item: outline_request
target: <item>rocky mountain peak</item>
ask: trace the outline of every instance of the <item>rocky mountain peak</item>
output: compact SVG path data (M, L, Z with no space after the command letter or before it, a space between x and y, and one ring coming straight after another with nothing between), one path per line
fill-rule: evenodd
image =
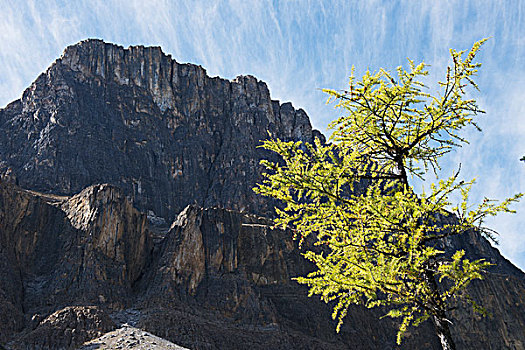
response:
M202 67L191 64L180 64L156 47L131 46L127 49L98 40L86 40L67 48L62 56L25 91L21 100L0 111L0 176L15 178L22 187L71 195L95 183L109 183L118 186L139 208L171 221L187 205L216 206L257 213L269 213L273 205L250 190L261 177L260 159L272 156L256 146L271 133L278 138L311 142L315 137L324 138L318 131L314 131L304 110L297 110L289 103L282 104L271 99L268 86L252 76L240 76L232 81L208 76Z
M175 102L172 89L174 81L176 85L179 65L169 55L165 55L159 47L132 46L127 49L113 44L108 44L100 40L89 39L68 47L57 63L67 66L73 71L82 73L85 79L94 78L106 83L111 81L120 85L133 85L147 89L160 111L164 112L168 109L175 109ZM205 71L201 66L190 65L197 77L197 81L202 88L204 81Z

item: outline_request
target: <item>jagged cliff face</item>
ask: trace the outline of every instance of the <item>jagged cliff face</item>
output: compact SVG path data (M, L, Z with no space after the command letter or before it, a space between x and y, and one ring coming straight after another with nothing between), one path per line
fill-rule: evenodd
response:
M0 174L9 173L24 188L63 194L74 194L94 183L110 183L116 185L133 198L139 208L152 211L159 216L172 219L189 203L204 206L218 206L258 213L268 212L272 207L268 201L256 196L250 189L260 178L259 160L270 155L255 147L271 133L275 137L308 141L321 134L313 130L304 111L294 109L291 104L272 101L266 84L250 76L241 76L232 81L208 77L202 67L190 64L179 64L156 47L132 47L128 49L96 40L89 40L67 48L62 56L25 91L22 97L0 112Z
M0 334L4 337L24 328L20 317L30 309L36 316L43 310L47 312L50 305L54 307L86 302L114 303L124 307L133 285L143 273L151 248L146 225L146 216L133 208L118 189L107 185L93 186L70 198L50 196L39 196L2 182L0 186L0 261L2 261L0 295L7 310L0 314L0 328L7 327Z
M70 349L115 328L124 322L192 349L302 349L394 349L396 323L389 319L380 319L383 311L352 307L340 334L335 334L329 306L308 297L306 289L292 281L293 277L307 274L313 267L302 258L290 232L270 228L268 219L224 209L189 206L182 211L170 227L145 218L117 188L107 185L91 186L73 197L58 197L27 191L2 181L0 185L0 276L3 282L0 286L0 342L9 342L11 348ZM472 297L487 307L493 317L482 319L465 306L453 312L454 334L459 349L522 349L524 344L525 315L525 282L522 273L501 257L497 251L476 235L450 244L466 250L473 256L481 252L500 265L483 282L475 283L470 290ZM402 346L407 349L440 349L439 343L429 322L412 331ZM99 305L94 307L68 307L74 305Z
M129 323L193 349L251 348L313 349L376 348L379 344L393 346L395 330L390 320L377 322L378 314L357 309L340 337L336 335L330 317L330 308L318 301L307 298L306 289L291 281L292 277L306 274L312 268L301 256L289 232L271 229L268 219L224 209L187 206L169 228L145 222L146 216L136 211L119 189L108 185L91 186L73 197L57 197L23 190L3 181L0 185L0 260L7 262L0 271L5 282L0 285L1 304L7 307L0 309L1 341L14 348L69 349L116 327L107 317L109 312L118 320ZM81 307L71 310L70 305L100 305L99 309ZM353 329L357 324L360 328L356 343Z
M34 82L21 98L0 111L0 346L16 349L70 349L103 334L129 334L131 329L112 330L126 323L192 349L395 349L396 322L380 318L385 312L352 307L340 334L336 334L330 306L307 296L307 289L291 279L308 273L313 267L304 260L290 232L270 228L270 220L261 216L272 213L274 203L256 195L250 190L261 177L260 159L272 156L255 147L271 133L278 138L310 142L321 135L312 129L305 112L271 100L266 85L252 77L240 77L233 81L207 77L202 67L176 62L156 48L133 47L126 49L93 39L67 48L62 57ZM525 349L525 276L485 240L473 232L444 243L443 250L465 249L471 258L485 257L495 264L486 280L472 284L471 295L492 313L492 318L481 319L463 304L452 312L453 330L459 349ZM402 345L407 349L440 349L429 321L412 331Z

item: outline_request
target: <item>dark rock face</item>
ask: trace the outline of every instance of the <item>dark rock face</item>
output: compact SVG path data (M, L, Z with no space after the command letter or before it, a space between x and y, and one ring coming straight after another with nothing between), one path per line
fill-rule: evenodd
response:
M1 335L5 337L23 329L23 313L30 317L36 314L48 313L60 307L81 303L98 304L125 303L133 285L142 274L150 251L145 215L139 213L117 188L106 185L90 187L79 194L70 198L50 196L39 196L5 183L0 183L0 258L2 262L0 292L4 307L0 315Z
M148 306L140 324L150 331L190 348L217 349L233 347L241 349L294 348L314 349L318 348L357 349L394 349L396 323L389 319L379 319L386 312L353 307L339 336L334 333L335 324L330 321L330 308L313 298L307 298L307 289L290 280L294 277L306 274L314 268L302 258L290 232L271 229L267 219L222 209L207 209L187 207L173 224L152 267L153 277L145 276L149 287L145 293ZM525 311L522 300L525 290L524 274L507 262L485 239L473 234L465 239L449 243L457 249L464 249L474 258L481 254L498 264L485 280L472 285L469 291L472 297L490 310L492 318L484 318L474 314L469 305L458 305L459 309L452 314L455 334L459 349L487 348L519 348L525 339L519 329L525 329L525 317L519 313ZM429 322L412 332L402 345L404 349L441 349ZM230 341L240 333L246 334L245 346ZM208 310L221 310L218 314L201 315L198 310L203 306ZM198 334L207 345L196 346L195 339ZM200 316L192 318L187 316L188 309ZM166 328L164 324L177 324L176 329ZM150 308L154 305L172 306L168 308ZM183 306L173 300L184 300Z
M88 40L67 48L62 56L26 90L21 98L0 111L0 175L7 173L25 188L71 195L94 183L110 183L122 188L125 194L131 196L138 207L171 220L188 204L198 204L205 207L218 206L256 213L267 213L272 207L268 201L255 195L250 189L260 178L259 160L270 155L255 147L271 132L276 138L312 141L314 136L322 137L321 133L313 131L305 111L294 109L291 104L272 101L266 84L251 76L241 76L232 81L208 77L202 67L189 64L179 64L156 47L132 47L128 49L96 40Z
M268 219L224 209L187 206L169 228L150 224L117 189L108 185L93 186L72 197L58 197L26 191L4 182L0 187L0 230L2 242L2 260L9 262L0 271L6 282L0 285L1 303L8 306L0 311L3 342L9 342L11 348L66 348L98 336L113 324L102 320L104 309L120 323L128 323L190 349L268 349L395 349L395 321L381 318L382 311L352 307L340 334L334 332L335 324L330 319L331 308L315 298L308 298L306 288L295 283L292 278L309 272L312 268L301 256L289 232L270 228ZM493 318L480 318L463 306L453 313L454 330L459 349L484 348L522 348L525 307L522 301L525 290L524 276L495 270L485 280L472 285L471 295L490 310ZM402 346L408 349L440 349L430 323L426 323L411 333ZM471 252L478 252L480 243L472 239L454 243ZM100 305L96 312L88 308L62 308L78 305ZM495 260L499 254L487 244L483 249L491 249ZM63 338L52 336L55 331L64 334ZM66 331L79 328L85 331Z
M275 203L254 194L251 189L261 178L260 158L272 157L256 147L269 131L278 138L310 142L321 135L312 129L306 113L270 99L266 85L252 77L240 77L232 82L218 78L209 78L201 67L177 63L156 48L133 47L126 49L92 39L71 47L14 102L0 112L0 347L29 349L74 348L117 327L128 335L127 323L190 349L395 349L396 321L380 318L385 312L352 307L340 334L336 334L330 306L307 296L307 289L291 280L312 270L312 266L304 260L290 232L273 229L268 218ZM472 284L470 295L492 313L492 318L478 318L468 306L460 305L452 312L453 332L459 349L523 349L525 345L525 276L485 240L473 233L445 243L443 249L465 249L471 258L486 257L496 265L484 280ZM408 349L440 349L430 321L411 331L402 347Z
M135 209L132 204L122 193L119 189L109 185L90 186L77 195L73 196L62 204L60 208L66 215L70 223L76 230L81 232L79 245L84 249L83 256L87 256L82 268L86 271L92 260L96 260L99 266L93 267L95 276L86 276L86 280L109 280L117 285L130 286L142 275L149 255L150 245L146 222L146 216ZM111 270L104 270L104 268L112 265ZM91 256L93 250L97 256ZM105 296L98 296L104 300Z

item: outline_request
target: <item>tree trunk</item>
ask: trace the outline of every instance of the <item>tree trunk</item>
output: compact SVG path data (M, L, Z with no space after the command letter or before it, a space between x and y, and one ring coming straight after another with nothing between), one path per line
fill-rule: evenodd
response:
M443 350L455 350L456 348L450 332L448 321L445 314L440 312L440 315L433 315L433 320L435 327L436 333L440 341Z
M424 278L432 293L433 304L437 307L437 313L432 315L432 319L434 323L436 332L442 346L442 350L456 350L456 347L451 335L449 326L449 322L446 316L445 307L441 298L438 286L433 272L429 265L424 273ZM397 164L398 171L405 190L409 190L408 178L402 155L400 155L394 159Z
M431 316L434 323L436 334L440 341L443 350L455 350L456 347L451 335L449 326L449 322L447 318L444 305L440 296L438 286L435 279L434 274L430 269L427 269L425 273L425 279L432 292L435 306L437 307L437 312Z

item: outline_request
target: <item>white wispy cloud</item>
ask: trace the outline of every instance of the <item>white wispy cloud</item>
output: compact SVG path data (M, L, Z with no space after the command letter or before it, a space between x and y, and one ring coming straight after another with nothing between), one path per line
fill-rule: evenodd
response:
M464 178L477 177L478 183L473 196L477 201L485 196L503 198L519 191L525 192L525 164L517 160L525 154L525 120L523 103L525 96L524 24L525 2L518 0L496 1L462 0L440 1L359 1L269 0L251 1L233 0L205 1L131 0L53 1L49 0L18 2L0 0L0 106L4 105L20 96L22 92L68 45L89 37L97 37L126 46L139 44L160 46L178 61L200 64L213 76L218 75L231 79L240 74L252 74L268 83L273 98L289 101L308 112L315 127L322 129L340 113L324 103L326 97L318 88L345 88L351 66L355 65L357 73L384 67L393 70L397 65L405 64L408 57L431 64L430 83L442 75L449 60L448 48L467 49L474 41L491 36L480 55L483 66L479 78L481 93L474 94L488 114L481 118L482 134L472 131L467 134L472 143L446 158L444 173L448 174L461 161ZM521 266L525 268L525 203L517 205L520 214L501 216L490 223L501 232L501 251Z

